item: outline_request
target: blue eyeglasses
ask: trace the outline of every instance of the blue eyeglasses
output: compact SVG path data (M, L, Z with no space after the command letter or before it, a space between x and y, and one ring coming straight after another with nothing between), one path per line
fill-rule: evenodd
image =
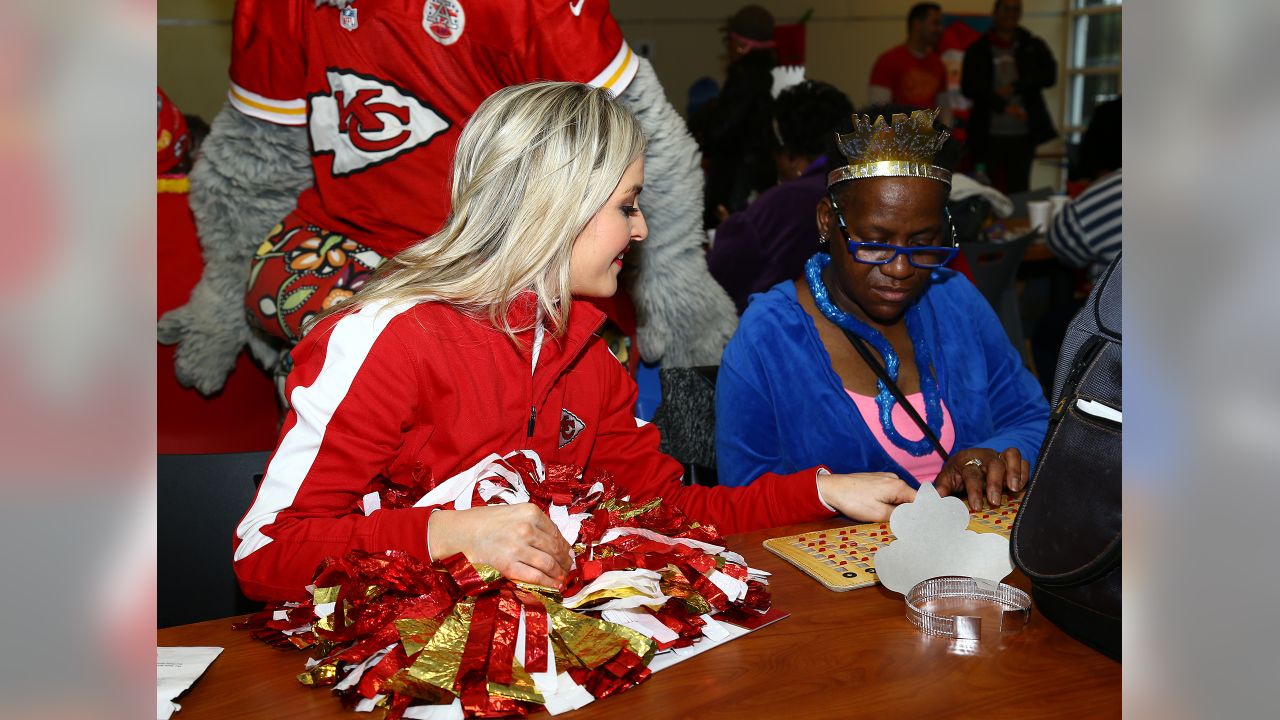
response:
M935 269L943 266L954 258L959 249L954 241L955 233L949 210L944 209L953 244L948 247L934 246L904 247L879 243L855 241L850 235L844 220L842 212L832 195L827 196L836 215L838 224L854 260L863 264L882 265L891 263L901 254L905 254L911 266L923 269Z

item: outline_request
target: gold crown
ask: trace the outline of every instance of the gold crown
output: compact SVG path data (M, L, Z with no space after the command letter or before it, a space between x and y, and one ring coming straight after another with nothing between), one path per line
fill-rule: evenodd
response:
M853 132L836 135L840 151L849 161L848 165L834 169L828 175L828 187L849 180L877 177L926 177L950 185L952 172L933 164L934 158L950 135L948 130L936 131L933 124L940 110L914 110L910 115L894 114L888 124L882 116L877 116L873 124L870 116L853 114Z

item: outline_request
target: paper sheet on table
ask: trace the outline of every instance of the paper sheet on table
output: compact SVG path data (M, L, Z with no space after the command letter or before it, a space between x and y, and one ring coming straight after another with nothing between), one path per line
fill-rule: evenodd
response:
M157 647L157 720L168 720L181 706L172 702L195 682L222 651L222 647Z
M998 582L1012 572L1008 539L994 533L978 533L968 529L970 515L965 503L957 497L940 497L932 484L922 483L914 501L897 506L890 516L890 528L896 539L878 550L875 557L877 576L883 586L890 590L904 595L919 582L933 577L954 575L977 578Z

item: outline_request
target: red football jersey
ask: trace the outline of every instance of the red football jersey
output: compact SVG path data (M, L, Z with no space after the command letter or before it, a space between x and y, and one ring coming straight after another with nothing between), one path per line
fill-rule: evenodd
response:
M269 122L309 127L315 185L300 196L297 209L306 221L360 241L388 257L438 230L448 213L450 168L460 131L482 100L503 87L541 79L583 82L621 93L634 76L639 64L603 0L357 0L342 9L308 0L237 0L234 22L230 101L240 112Z

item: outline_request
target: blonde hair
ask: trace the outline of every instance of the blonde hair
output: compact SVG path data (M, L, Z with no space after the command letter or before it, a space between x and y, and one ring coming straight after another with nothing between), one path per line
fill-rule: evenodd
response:
M532 289L554 335L565 331L570 307L570 256L575 239L609 198L629 165L643 154L646 141L638 121L603 89L577 83L538 82L501 89L481 104L461 134L453 163L450 213L442 230L387 260L363 288L333 311L349 311L380 302L444 301L473 316L483 317L511 337L530 326L513 327L508 318L509 307L519 294Z

